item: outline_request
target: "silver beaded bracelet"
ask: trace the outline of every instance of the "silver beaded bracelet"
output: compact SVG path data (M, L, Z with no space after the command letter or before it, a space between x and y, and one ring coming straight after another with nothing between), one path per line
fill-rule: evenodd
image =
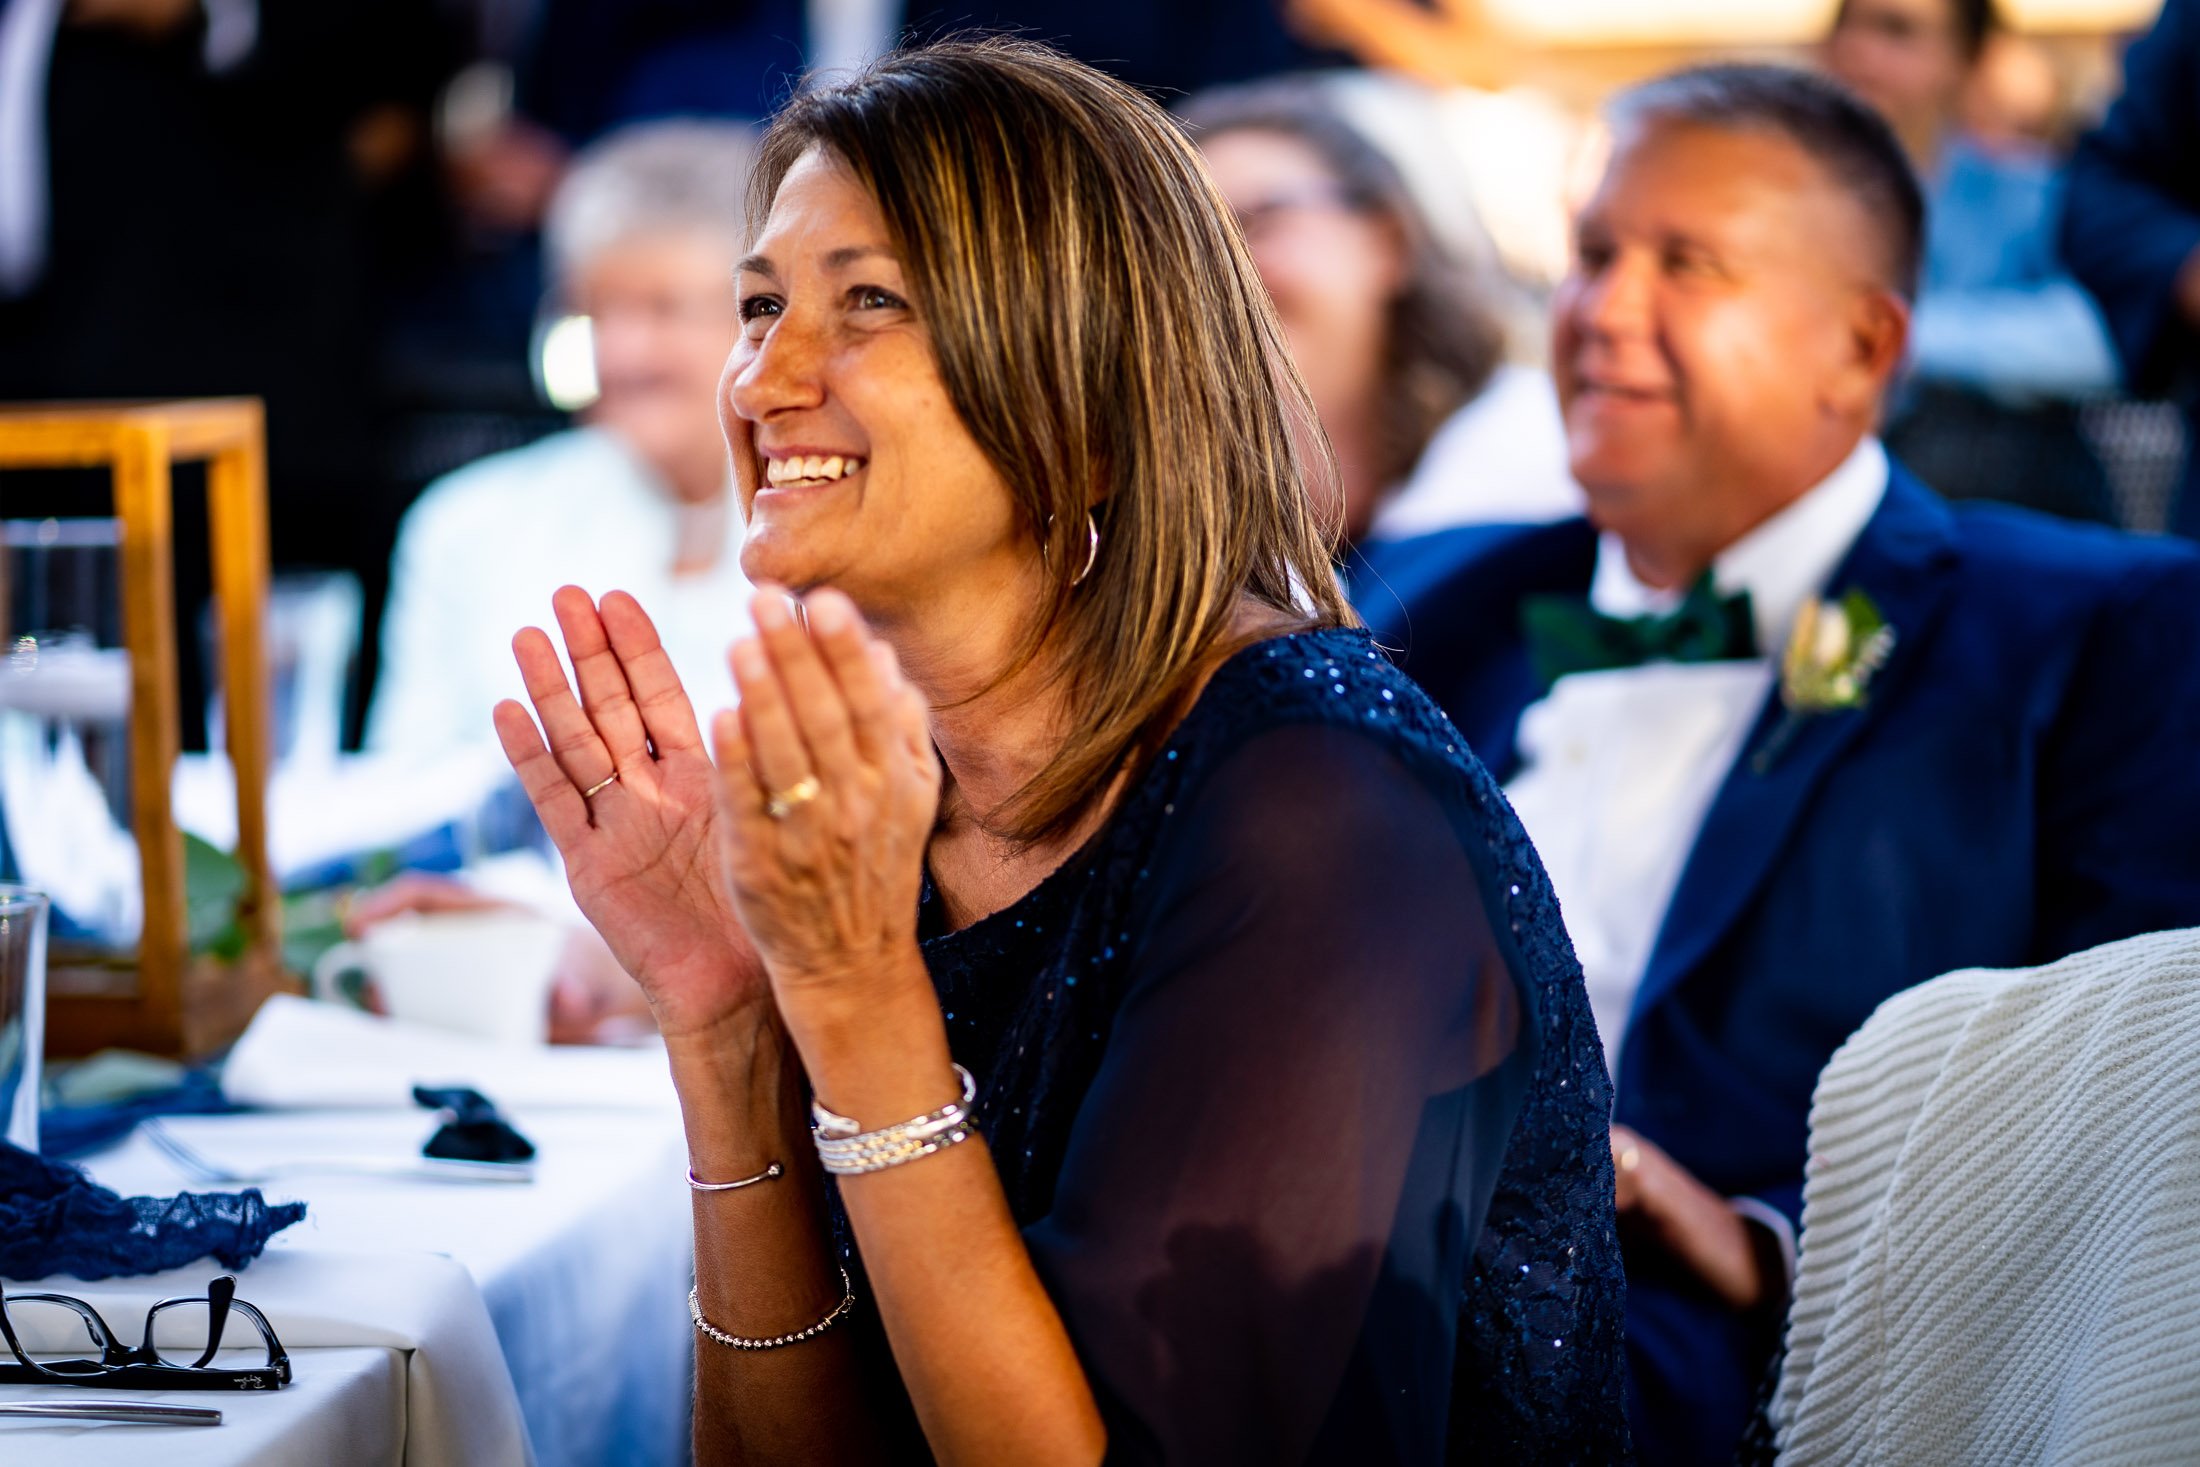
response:
M854 1121L813 1102L813 1138L825 1171L841 1175L856 1175L884 1170L946 1150L976 1135L969 1109L975 1098L976 1085L968 1070L958 1064L952 1066L962 1086L961 1097L938 1110L903 1123L866 1132Z
M700 1306L698 1288L690 1287L690 1311L695 1327L708 1338L725 1347L747 1351L767 1350L799 1343L823 1334L851 1310L854 1302L852 1284L846 1269L840 1269L844 1290L843 1299L822 1319L801 1330L769 1338L753 1338L737 1336L721 1330L705 1319Z

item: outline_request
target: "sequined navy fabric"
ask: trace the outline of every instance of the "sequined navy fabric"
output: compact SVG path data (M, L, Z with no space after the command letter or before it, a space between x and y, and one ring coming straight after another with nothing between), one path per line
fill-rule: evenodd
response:
M1608 1081L1576 965L1541 868L1502 795L1439 710L1358 631L1333 630L1260 642L1226 663L1097 836L1011 908L947 933L928 889L921 931L956 1057L981 1079L976 1112L1014 1212L1110 1419L1110 1460L1300 1460L1603 1463L1626 1459L1619 1358L1623 1284L1612 1225ZM1250 1192L1263 1211L1249 1223L1240 1215Z

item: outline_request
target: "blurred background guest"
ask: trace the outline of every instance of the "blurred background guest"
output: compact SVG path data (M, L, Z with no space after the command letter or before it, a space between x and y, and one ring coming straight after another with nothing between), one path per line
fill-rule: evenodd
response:
M2072 517L2113 523L2118 518L2112 489L2072 401L2112 393L2118 379L2104 324L2094 303L2068 274L2055 248L2064 188L2060 161L2045 145L2005 135L1990 148L1966 128L1965 115L1984 94L1984 61L1999 30L1992 0L1844 0L1822 49L1823 65L1887 117L1917 169L1930 203L1923 273L1912 326L1910 380L1891 402L1887 438L1894 451L1949 497L2006 499Z
M1555 300L1553 364L1588 518L1539 527L1472 527L1373 547L1360 609L1498 775L1551 874L1616 1076L1614 1151L1627 1256L1631 1421L1645 1463L1728 1463L1780 1330L1813 1085L1833 1050L1889 995L1959 966L2036 964L2111 939L2200 921L2199 682L2185 648L2200 613L2200 557L2187 548L1987 505L1951 508L1888 456L1874 429L1903 357L1925 235L1923 198L1893 133L1845 89L1798 69L1718 66L1647 83L1613 104L1613 158L1578 223L1576 266Z
M522 368L545 280L539 230L576 151L635 123L681 117L760 121L792 94L809 58L811 32L831 45L835 27L811 24L805 11L842 12L851 7L843 0L805 6L802 0L466 0L472 23L472 64L451 84L438 115L451 218L444 258L409 283L396 336L403 377L418 397L466 396L484 410L524 408L532 392Z
M2062 236L2072 267L2106 312L2128 384L2135 391L2174 395L2186 402L2188 427L2200 424L2200 275L2200 83L2200 2L2167 0L2152 30L2130 48L2125 65L2126 88L2100 128L2083 140L2073 167L2071 205ZM2200 536L2200 459L2189 457L2174 512L2174 527L2187 536Z
M1504 361L1505 333L1493 286L1441 244L1395 163L1349 121L1320 82L1301 78L1214 90L1192 98L1180 111L1200 142L1210 172L1236 216L1339 464L1346 541L1414 534L1468 522L1549 520L1577 513L1581 499L1566 470L1563 430L1546 374Z
M1823 51L1826 68L1880 111L1901 139L1927 191L1929 223L1924 268L1912 332L1911 370L1922 381L1947 381L1998 393L2073 395L2111 390L2117 379L2100 313L2059 261L2054 240L2060 219L2062 184L2058 161L2043 149L2011 141L1991 151L1964 132L1960 118L1996 24L1992 0L1844 0Z
M746 627L748 585L738 566L741 524L728 496L729 471L715 403L718 377L737 332L731 265L739 253L751 133L740 124L688 121L639 125L582 152L550 208L547 235L561 303L586 325L598 395L581 426L469 466L432 486L406 516L393 563L380 678L368 731L369 748L432 757L455 746L492 741L488 709L519 688L508 655L510 633L561 584L628 590L650 601L681 677L719 703L732 697L723 648Z

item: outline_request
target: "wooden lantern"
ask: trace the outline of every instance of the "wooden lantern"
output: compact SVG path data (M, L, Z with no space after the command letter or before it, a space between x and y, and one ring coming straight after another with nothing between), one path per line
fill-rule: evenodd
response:
M105 466L111 470L119 526L123 640L130 657L131 811L143 885L143 925L134 965L57 965L48 972L47 1051L56 1056L82 1055L108 1045L172 1055L200 1055L233 1039L266 996L287 984L282 972L279 895L267 855L266 794L271 741L265 637L268 561L263 405L255 398L135 404L40 404L0 407L0 470ZM227 751L235 773L238 863L246 880L238 911L246 952L233 963L195 956L189 951L183 839L170 804L180 733L173 561L172 465L177 459L208 462L209 528L221 643Z

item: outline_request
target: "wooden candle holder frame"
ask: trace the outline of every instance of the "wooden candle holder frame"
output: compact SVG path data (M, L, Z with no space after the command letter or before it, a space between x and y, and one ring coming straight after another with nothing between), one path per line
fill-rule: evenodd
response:
M46 1050L58 1058L116 1046L169 1055L199 1056L233 1039L267 995L290 986L281 967L281 909L267 850L267 788L271 740L265 630L269 567L263 407L257 398L145 403L35 404L0 407L0 470L107 466L113 475L115 514L119 522L122 632L130 658L131 817L141 863L144 921L134 970L108 966L55 966L49 970ZM190 954L183 841L172 810L172 782L181 743L175 607L172 463L178 460L206 460L212 568L221 639L227 751L235 774L238 862L246 880L238 911L246 952L232 964Z

